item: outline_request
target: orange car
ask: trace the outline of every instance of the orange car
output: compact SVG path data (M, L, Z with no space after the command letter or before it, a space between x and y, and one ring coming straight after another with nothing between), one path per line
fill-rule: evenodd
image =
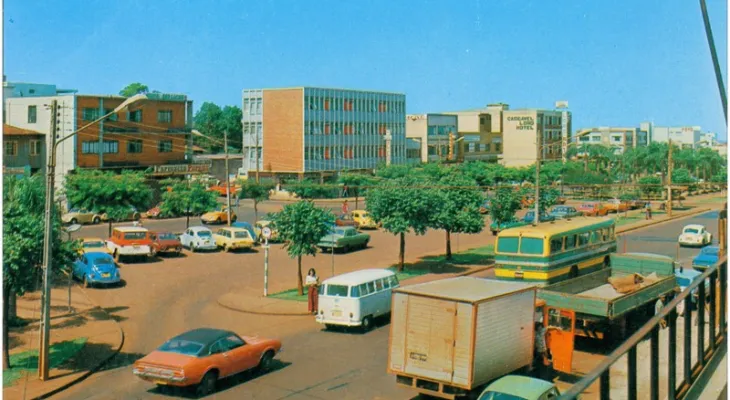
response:
M212 191L218 193L219 196L227 196L228 189L226 184L222 184L218 185L212 186L207 189L208 191ZM230 190L233 195L236 196L241 189L240 185L231 184L230 186Z
M169 386L186 387L196 385L196 395L204 396L214 392L218 380L233 375L252 369L265 371L271 367L273 357L282 349L280 340L241 336L226 330L207 328L200 328L186 332L167 341L156 350L134 363L133 374L144 380L152 382L162 387Z
M607 207L609 212L612 212L619 213L627 211L629 209L629 205L627 202L619 200L620 199L612 199L607 201L606 206Z
M587 203L583 203L578 207L578 211L582 213L585 216L607 216L609 209L605 205L599 202L591 202Z

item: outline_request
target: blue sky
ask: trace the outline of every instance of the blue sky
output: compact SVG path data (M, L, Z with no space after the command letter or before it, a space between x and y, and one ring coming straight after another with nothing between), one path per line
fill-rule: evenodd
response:
M160 91L188 94L198 107L205 101L240 106L242 88L313 86L382 90L407 94L407 113L437 112L479 107L488 103L505 102L513 108L552 108L556 100L568 100L574 117L573 128L596 126L637 126L642 121L652 121L658 125L699 125L726 138L726 130L698 0L537 1L494 0L397 2L378 0L364 2L324 1L214 1L131 0L125 1L70 0L59 2L32 0L6 0L4 4L4 71L9 81L52 83L84 93L116 93L128 83L138 81ZM726 85L727 81L727 6L725 0L707 0Z

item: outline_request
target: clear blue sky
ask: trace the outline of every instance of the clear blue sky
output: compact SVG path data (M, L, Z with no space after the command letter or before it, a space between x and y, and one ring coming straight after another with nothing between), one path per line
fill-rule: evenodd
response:
M435 112L479 107L492 102L506 102L513 108L552 108L555 100L568 100L574 116L574 128L597 126L636 126L642 121L653 121L658 125L699 125L726 138L725 126L698 0L546 1L498 1L492 0L396 2L381 0L355 2L337 1L205 1L138 0L124 1L70 0L61 2L6 0L4 13L5 45L4 71L9 81L53 83L85 93L116 93L128 83L139 81L159 91L185 93L195 101L196 109L205 101L240 106L242 88L316 86L382 90L407 94L407 113ZM727 6L725 0L707 0L727 86Z

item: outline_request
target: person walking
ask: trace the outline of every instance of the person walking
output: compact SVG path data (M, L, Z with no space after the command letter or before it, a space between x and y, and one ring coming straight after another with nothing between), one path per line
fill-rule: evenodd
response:
M647 201L645 205L646 219L647 220L651 220L652 218L651 202L649 201Z
M319 279L314 268L310 268L307 274L305 281L305 285L308 289L308 311L311 313L316 315L318 307L318 293Z
M348 201L349 200L345 199L342 206L342 212L343 214L347 214L349 209L348 202Z

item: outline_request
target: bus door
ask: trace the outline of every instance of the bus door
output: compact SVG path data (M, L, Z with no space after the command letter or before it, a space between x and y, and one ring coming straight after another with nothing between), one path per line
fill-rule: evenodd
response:
M575 334L575 311L571 310L547 307L546 330L546 339L547 345L552 357L553 369L561 372L568 373L572 373L572 361L574 348Z

